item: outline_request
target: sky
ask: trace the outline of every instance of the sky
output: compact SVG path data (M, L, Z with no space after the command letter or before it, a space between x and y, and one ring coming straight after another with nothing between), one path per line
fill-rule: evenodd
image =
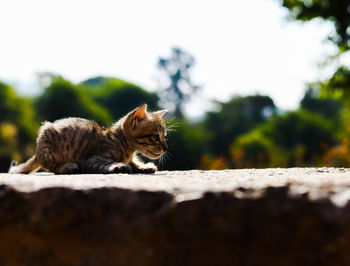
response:
M158 57L170 56L171 47L180 47L194 56L197 61L191 72L193 81L202 86L202 90L188 107L187 112L193 116L202 114L209 106L203 101L214 99L227 102L234 95L249 95L258 93L272 97L278 107L284 110L296 109L306 89L306 83L327 77L330 72L326 70L319 70L318 65L326 56L336 52L335 47L323 41L332 30L332 25L318 20L306 23L287 21L288 12L279 5L277 0L218 0L214 1L200 0L126 0L1 0L0 5L0 79L15 86L22 95L32 95L40 92L36 76L41 72L51 72L59 74L74 82L80 82L88 78L100 75L117 77L137 84L151 91L155 91L159 86L158 81L160 74L156 67Z

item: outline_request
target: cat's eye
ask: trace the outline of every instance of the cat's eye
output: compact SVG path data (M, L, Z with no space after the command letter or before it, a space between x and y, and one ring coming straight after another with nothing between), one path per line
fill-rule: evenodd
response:
M155 134L153 137L156 142L160 142L160 139L159 134Z

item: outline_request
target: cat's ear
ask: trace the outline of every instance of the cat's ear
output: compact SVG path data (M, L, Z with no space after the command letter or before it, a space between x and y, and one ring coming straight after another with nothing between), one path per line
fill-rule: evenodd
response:
M133 129L136 129L143 120L148 119L147 106L145 103L144 105L143 105L134 111L132 119L132 125Z
M167 109L165 109L158 111L154 112L154 114L158 116L160 119L167 111Z
M139 120L139 121L144 119L147 118L148 118L147 108L147 104L145 104L143 105L136 110L134 114L134 118L135 120Z

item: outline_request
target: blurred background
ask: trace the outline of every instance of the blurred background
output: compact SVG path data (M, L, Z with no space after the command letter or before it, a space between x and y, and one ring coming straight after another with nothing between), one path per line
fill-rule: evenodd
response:
M135 107L147 102L150 111L167 108L168 139L169 151L158 163L159 168L168 170L324 166L350 167L350 111L350 0L258 0L242 1L220 0L214 1L181 0L173 1L155 0L143 1L139 0L121 1L93 0L57 1L34 0L30 1L6 0L0 2L0 146L0 172L7 172L11 160L24 161L33 154L38 127L45 120L53 121L64 117L77 116L92 119L106 125L110 125Z

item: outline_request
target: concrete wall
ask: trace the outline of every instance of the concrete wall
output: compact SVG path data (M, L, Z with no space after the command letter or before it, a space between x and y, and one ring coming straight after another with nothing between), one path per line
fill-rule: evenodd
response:
M285 169L210 171L160 172L153 175L87 175L57 176L48 174L18 175L0 174L0 261L0 265L171 265L350 265L350 206L348 202L350 195L350 171L346 169L315 168L299 169Z

